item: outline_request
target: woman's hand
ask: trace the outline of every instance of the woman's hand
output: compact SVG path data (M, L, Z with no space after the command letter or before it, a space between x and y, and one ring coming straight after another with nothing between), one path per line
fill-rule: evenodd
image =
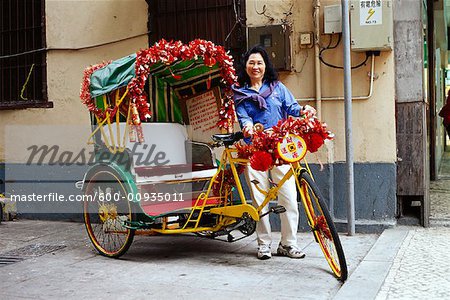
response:
M251 124L247 125L243 128L243 131L244 137L248 138L249 137L254 133L253 125L249 125Z
M305 115L307 118L314 117L316 114L317 113L314 107L308 105L304 105L300 113L301 116Z

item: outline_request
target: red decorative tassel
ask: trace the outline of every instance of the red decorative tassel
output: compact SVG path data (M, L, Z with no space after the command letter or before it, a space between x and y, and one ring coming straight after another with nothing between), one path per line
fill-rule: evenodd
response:
M212 81L211 77L211 73L209 73L209 76L206 82L207 88L208 91L211 87L211 81Z
M273 164L273 162L272 155L264 151L256 151L250 158L250 164L253 169L259 171L267 171Z

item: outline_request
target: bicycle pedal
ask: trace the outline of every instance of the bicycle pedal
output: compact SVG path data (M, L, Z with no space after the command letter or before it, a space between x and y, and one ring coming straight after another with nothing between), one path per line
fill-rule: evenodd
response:
M251 183L255 184L255 185L259 184L259 181L255 179L250 181L252 182Z
M279 205L279 206L272 207L271 210L273 213L278 214L286 212L286 208L283 206Z

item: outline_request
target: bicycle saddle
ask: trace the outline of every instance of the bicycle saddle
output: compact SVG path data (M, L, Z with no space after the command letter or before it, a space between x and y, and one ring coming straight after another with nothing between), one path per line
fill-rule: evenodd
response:
M243 133L241 132L235 132L237 133L218 134L214 134L212 137L212 139L216 142L222 143L227 146L229 146L240 140L244 138Z

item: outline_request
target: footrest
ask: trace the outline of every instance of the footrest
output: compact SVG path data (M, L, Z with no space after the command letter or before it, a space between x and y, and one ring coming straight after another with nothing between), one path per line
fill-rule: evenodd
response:
M286 212L286 210L284 206L279 205L277 206L271 207L267 212L259 216L261 218L271 213L279 214L282 213Z
M270 209L273 213L278 214L286 212L286 208L283 206L280 205L278 206L273 207Z

